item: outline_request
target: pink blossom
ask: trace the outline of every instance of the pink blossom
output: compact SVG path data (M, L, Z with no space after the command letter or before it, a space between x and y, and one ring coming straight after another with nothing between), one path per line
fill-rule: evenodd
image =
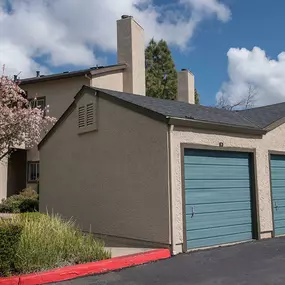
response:
M42 137L43 132L46 132L50 129L51 125L55 123L56 119L52 117L46 116L47 109L42 110L38 107L32 108L33 105L24 97L25 93L18 85L18 84L6 76L2 75L0 78L0 160L5 154L9 154L10 150L18 147L24 144L26 148L30 148L38 144Z

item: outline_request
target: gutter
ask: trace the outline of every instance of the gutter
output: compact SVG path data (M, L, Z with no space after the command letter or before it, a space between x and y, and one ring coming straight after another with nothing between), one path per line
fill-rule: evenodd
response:
M168 123L170 125L178 126L183 127L190 127L198 129L208 130L212 130L224 132L243 134L256 135L263 135L267 133L267 131L262 129L248 127L244 127L233 125L219 123L215 123L211 122L198 120L186 119L175 117L167 117Z

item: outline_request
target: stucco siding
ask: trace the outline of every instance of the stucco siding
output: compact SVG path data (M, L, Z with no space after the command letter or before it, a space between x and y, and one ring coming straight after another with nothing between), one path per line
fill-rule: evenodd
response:
M173 234L174 243L177 251L181 251L181 245L183 242L183 213L182 194L181 157L181 144L199 144L209 146L218 147L220 142L222 142L225 148L237 148L256 149L256 169L258 198L259 220L261 238L265 238L268 237L268 232L273 231L273 226L271 206L270 181L269 159L268 154L268 150L285 151L285 141L282 139L285 135L285 123L262 137L224 134L215 132L190 129L186 129L172 128L170 135L171 156L172 208Z
M28 98L42 97L46 97L46 105L49 105L49 115L58 119L64 112L72 102L75 96L82 86L90 84L90 80L83 76L82 77L78 77L42 82L22 86L24 90L28 92ZM35 148L27 151L27 161L39 161L39 154L36 146Z
M40 151L41 158L40 195L40 211L48 210L61 214L66 217L74 217L84 230L103 234L136 239L166 244L170 244L170 223L168 185L167 126L142 115L103 99L99 97L98 104L97 131L78 135L76 110L60 125L54 134L45 142ZM81 100L91 95L85 94Z
M116 71L108 74L103 74L100 76L93 77L91 81L91 86L94 87L101 88L118 91L123 91L123 71Z

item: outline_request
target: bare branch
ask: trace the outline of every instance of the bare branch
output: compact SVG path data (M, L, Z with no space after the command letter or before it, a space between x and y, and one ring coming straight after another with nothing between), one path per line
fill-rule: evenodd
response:
M254 106L256 95L257 97L257 89L254 85L250 84L249 83L247 93L245 97L235 103L230 103L228 99L224 96L223 96L219 98L216 106L219 108L229 110L242 109L246 109L251 108Z

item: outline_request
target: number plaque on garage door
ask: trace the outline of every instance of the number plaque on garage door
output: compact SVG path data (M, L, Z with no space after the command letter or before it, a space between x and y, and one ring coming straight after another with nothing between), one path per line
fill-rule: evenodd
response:
M199 150L185 149L184 157L185 197L185 227L187 243L187 249L197 248L217 245L249 240L253 238L252 222L251 183L251 156L249 153L218 151Z

